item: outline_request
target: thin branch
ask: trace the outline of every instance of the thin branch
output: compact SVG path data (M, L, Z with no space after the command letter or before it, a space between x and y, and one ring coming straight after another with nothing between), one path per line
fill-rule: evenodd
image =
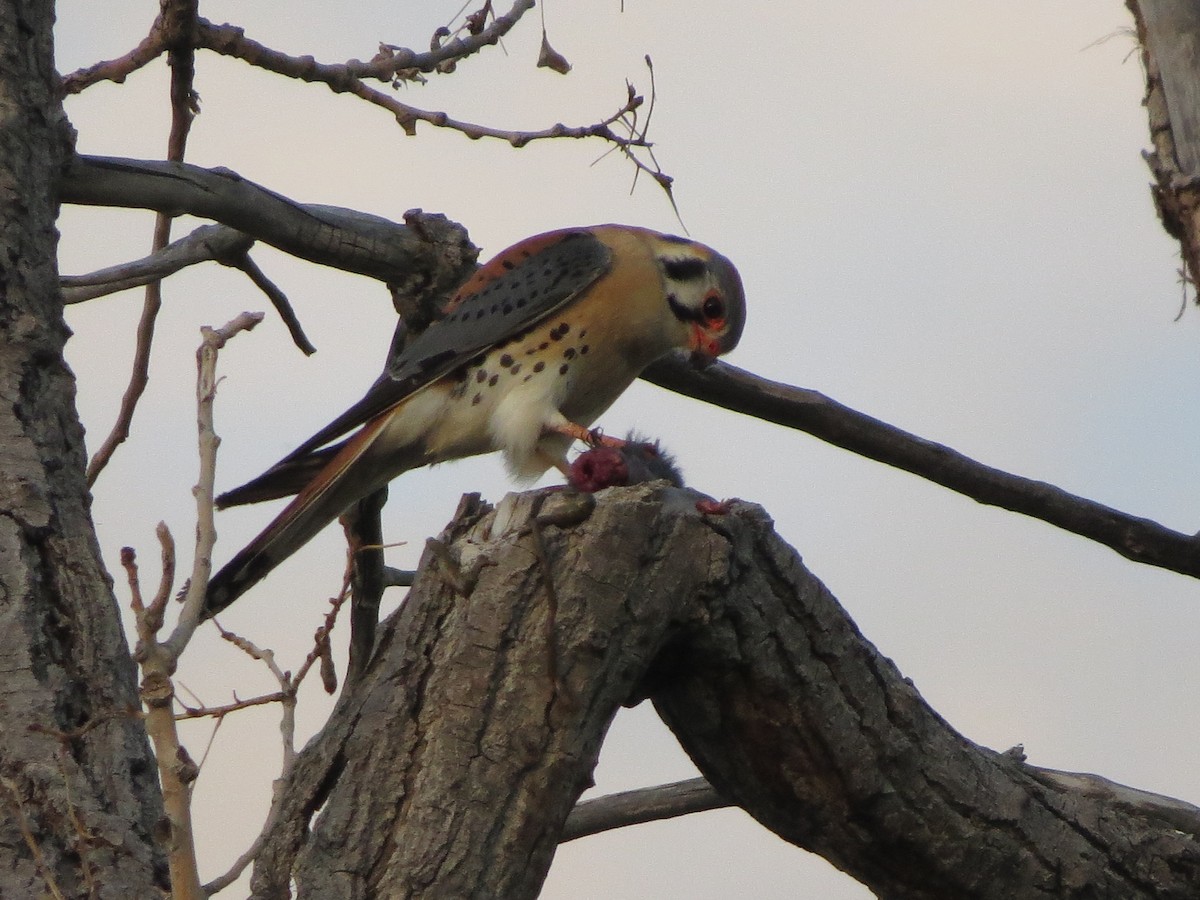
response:
M268 705L285 701L292 694L282 690L243 700L236 700L224 705L192 707L182 703L183 711L174 714L177 721L201 718L223 718L232 713L245 709L263 705Z
M335 625L338 612L349 594L349 576L348 572L342 591L315 634L315 646L295 675L283 671L276 662L273 651L260 648L247 639L226 630L216 623L223 638L237 646L253 658L264 661L281 687L278 692L220 707L195 710L193 715L178 718L215 715L219 723L228 713L251 706L279 702L282 708L280 727L283 755L280 774L273 784L273 801L259 833L248 848L239 856L225 873L205 885L205 892L211 895L231 885L258 856L269 834L276 826L283 808L284 790L296 762L295 735L295 709L299 687L315 660L328 661L329 635Z
M1147 519L1137 517L1070 493L1050 484L1015 475L981 464L945 446L917 436L846 407L817 392L771 381L725 363L716 363L700 373L677 358L662 359L643 374L644 379L690 397L805 432L841 448L912 473L983 503L1032 517L1104 545L1131 560L1200 578L1200 537L1175 531Z
M706 811L730 807L732 803L720 797L712 786L702 777L675 783L613 794L578 803L568 817L560 839L561 843L609 830Z
M105 81L121 84L131 74L155 59L166 50L166 43L161 27L161 19L156 19L146 37L130 52L116 59L98 62L88 67L79 69L63 77L60 83L60 92L65 96L79 93L94 84Z
M168 160L179 163L183 160L191 124L197 109L197 99L193 88L194 70L194 49L181 37L191 31L197 12L198 0L172 0L162 6L162 14L156 24L168 46L168 64L171 69L170 95L172 114L172 122L168 140ZM87 465L87 485L92 487L116 450L128 437L136 408L148 384L150 359L156 321L162 305L161 281L153 281L146 285L143 309L136 331L136 342L131 375L112 429ZM161 211L156 218L151 252L161 251L170 241L171 218Z
M593 125L568 127L560 123L542 130L522 131L496 128L458 120L443 112L426 110L399 101L392 95L366 85L365 80L391 80L399 70L431 71L448 58L459 59L461 55L447 52L449 48L463 45L473 48L495 42L533 2L524 1L515 4L510 14L498 18L478 35L450 41L427 54L418 54L398 48L367 63L355 61L341 65L318 63L310 57L295 57L273 50L246 38L242 30L231 26L217 26L201 18L198 27L198 46L240 59L256 67L301 80L322 83L337 93L350 93L390 112L407 134L414 135L417 122L458 131L472 139L497 138L519 148L533 141L561 138L601 138L628 154L632 148L648 146L643 136L633 133L624 138L611 128L643 103L630 86L628 100L617 113ZM662 185L664 176L635 160L639 168L644 168Z
M311 355L316 349L308 339L287 296L261 269L249 256L248 251L255 242L254 238L223 225L208 225L199 227L186 236L143 258L81 275L59 277L65 304L74 304L155 282L192 265L213 261L242 271L267 297L276 310L297 347L306 355Z
M264 318L261 313L244 312L219 329L201 328L203 339L197 351L197 377L198 441L200 462L198 484L193 488L197 509L196 544L192 571L179 621L164 646L177 660L198 626L211 567L211 553L216 540L213 503L217 448L220 440L215 431L213 412L217 383L216 370L217 355L227 342L238 333L254 328Z
M116 450L129 436L132 419L139 401L148 384L150 352L153 341L154 328L161 305L161 281L153 281L146 284L143 308L136 331L136 342L131 374L120 404L116 419L109 433L89 461L87 468L87 485L92 487ZM155 252L163 248L169 239L170 218L160 214L156 219L152 246Z
M404 570L394 567L388 566L384 566L383 571L384 587L409 587L413 584L416 574L416 570Z
M419 53L406 48L385 44L374 58L367 62L351 60L343 64L319 63L310 56L296 57L274 50L246 37L243 29L229 25L217 25L201 17L197 24L197 47L239 59L257 68L308 82L324 83L336 92L346 91L350 82L365 79L389 82L411 78L411 73L428 73L445 70L446 63L455 63L499 41L534 4L534 0L517 0L507 14L493 19L492 24L475 34L450 40Z
M615 132L611 126L623 119L642 104L643 100L630 85L626 101L618 111L597 123L586 126L569 126L559 123L541 130L523 131L496 128L455 119L443 112L425 110L400 102L392 96L358 81L348 83L344 90L389 111L409 136L416 134L416 122L425 122L436 127L458 131L473 140L487 137L505 141L515 148L521 148L532 142L559 138L580 139L598 137L628 153L628 148L646 146L645 139L635 133L625 137Z
M191 786L200 770L180 742L173 706L175 691L172 679L180 657L195 630L203 604L215 534L212 500L217 440L213 426L212 408L216 382L216 360L218 351L231 336L260 322L262 315L246 313L219 330L203 328L204 339L197 353L197 394L201 477L194 491L197 501L196 549L192 576L179 622L166 642L157 639L172 586L174 569L174 546L167 528L160 523L158 535L162 550L162 578L157 593L148 608L143 601L133 549L124 548L120 559L127 576L139 639L135 656L143 675L140 696L146 710L146 729L154 744L168 828L166 841L173 896L185 900L199 900L205 895L199 879L191 814Z
M404 286L413 278L429 283L444 275L445 260L437 255L443 251L424 237L431 227L423 220L416 229L381 217L330 206L297 203L225 169L207 169L183 163L86 156L79 156L66 168L59 185L61 201L86 205L150 209L174 215L189 214L223 223L298 258Z
M252 658L264 663L280 687L281 702L283 707L280 729L283 739L283 763L286 770L295 759L294 735L296 695L304 674L293 676L278 665L273 650L261 648L248 639L226 629L214 621L222 638L240 649ZM251 701L238 701L243 705L257 705ZM272 702L269 700L263 700L259 702Z
M172 535L164 522L160 521L156 529L156 535L159 541L161 554L161 576L159 588L149 607L145 609L142 618L148 631L143 640L152 639L164 622L165 611L170 598L175 576L175 546ZM136 605L134 612L138 612Z
M283 754L280 774L273 784L273 802L259 834L224 874L204 885L205 894L212 895L236 881L257 856L268 832L278 819L281 793L295 763L296 755L294 739L296 698L299 681L304 676L293 677L281 669L276 662L273 651L259 648L250 641L218 626L221 636L254 658L265 662L280 686L280 691L274 694L232 704L221 712L216 721L221 722L225 714L247 706L279 701L282 709L280 724Z
M214 261L231 264L253 246L255 238L224 225L205 225L197 228L187 235L142 258L80 275L59 276L65 304L74 304L121 291L138 287L162 279L187 267L205 262Z
M307 336L286 295L268 278L246 252L237 261L230 264L237 268L249 277L254 284L267 296L286 327L295 345L306 355L310 355L317 351Z
M139 639L135 656L143 675L139 693L146 710L146 729L154 747L163 797L164 816L168 825L165 841L173 895L180 900L199 900L204 896L200 887L190 804L190 788L198 770L182 745L171 709L174 696L174 687L171 679L178 657L156 639L159 623L153 623L143 603L135 552L129 546L121 550L121 564L125 570Z
M353 685L359 680L369 660L374 644L382 594L387 585L384 562L381 513L389 493L385 487L362 498L343 513L340 519L348 543L347 576L351 599L349 652L346 677L346 685Z

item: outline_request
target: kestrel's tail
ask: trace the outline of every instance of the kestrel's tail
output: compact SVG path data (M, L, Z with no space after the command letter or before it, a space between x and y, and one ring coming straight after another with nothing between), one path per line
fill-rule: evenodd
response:
M346 441L336 445L311 452L296 458L289 457L277 463L265 472L248 482L216 497L215 504L218 509L255 503L296 495L315 479L339 451L344 448Z
M331 450L331 455L320 458L325 464L288 505L262 532L210 579L202 618L207 619L219 613L306 543L356 501L385 485L389 480L407 469L426 464L424 448L420 443L402 447L379 447L378 437L385 431L388 416L380 416L349 440ZM224 506L287 495L287 490L257 492L249 490L265 480L270 488L278 466L258 478L224 496ZM293 471L273 484L279 487L296 475ZM382 471L387 477L371 476Z

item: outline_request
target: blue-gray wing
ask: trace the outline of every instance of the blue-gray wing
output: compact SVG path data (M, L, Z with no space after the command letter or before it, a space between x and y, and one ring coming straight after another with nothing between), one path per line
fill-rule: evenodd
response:
M363 398L287 456L286 461L303 456L350 431L493 346L527 331L579 296L611 268L611 250L588 230L563 230L532 237L509 248L478 270L457 292L444 315L402 349Z

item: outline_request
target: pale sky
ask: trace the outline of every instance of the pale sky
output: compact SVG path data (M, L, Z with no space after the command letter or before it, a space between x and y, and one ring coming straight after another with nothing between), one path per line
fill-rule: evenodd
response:
M803 386L989 463L1190 532L1199 529L1200 311L1180 312L1177 248L1158 225L1149 196L1142 80L1128 13L1118 0L811 4L680 2L547 3L549 39L576 67L566 78L534 67L540 35L537 9L503 44L460 65L458 74L400 90L402 101L503 128L589 123L618 108L626 79L648 92L644 54L654 57L658 97L651 134L690 233L736 261L747 288L746 336L729 361L770 378ZM1200 804L1197 644L1200 588L1193 580L1128 562L1106 549L785 430L637 384L599 423L612 434L634 426L662 438L698 490L759 502L864 631L952 725L973 741L1000 750L1022 742L1033 764L1084 771ZM615 221L678 232L671 206L647 178L630 194L631 167L596 142L549 142L519 150L425 127L407 139L382 109L201 53L196 82L204 107L191 135L189 162L229 168L295 200L347 206L397 219L416 206L463 222L487 257L523 237L557 227ZM382 285L296 262L262 246L253 256L291 299L319 353L304 359L271 313L255 333L239 337L221 358L219 488L228 488L261 471L358 398L379 371L394 319ZM97 485L94 511L110 565L123 544L136 545L151 581L155 522L166 519L183 547L194 530L194 354L200 327L267 304L241 274L209 264L169 279L148 392L133 433ZM819 859L780 841L741 813L726 810L580 840L559 850L544 898L862 898L870 895ZM453 2L329 3L204 2L206 18L240 24L254 40L329 62L371 57L380 41L421 48L459 6ZM195 796L205 879L220 874L252 838L278 764L277 711L263 709L226 723L216 737ZM343 565L340 537L331 529L223 616L226 625L277 651L285 668L300 664ZM69 354L92 447L108 432L127 376L141 294L134 291L71 308ZM169 120L162 60L118 86L101 85L67 102L82 152L161 159ZM406 474L393 487L385 522L393 565L413 564L426 536L441 530L465 490L497 500L511 487L497 458ZM647 704L617 717L596 775L599 793L692 777L696 772ZM144 34L157 2L59 2L58 55L63 72L127 51ZM68 208L62 216L62 271L75 274L146 254L151 215ZM205 632L185 659L179 680L212 704L275 689L266 672ZM220 514L217 563L228 558L274 514L262 506ZM309 689L300 709L305 738L318 727L330 701ZM193 756L203 756L211 725L186 729Z

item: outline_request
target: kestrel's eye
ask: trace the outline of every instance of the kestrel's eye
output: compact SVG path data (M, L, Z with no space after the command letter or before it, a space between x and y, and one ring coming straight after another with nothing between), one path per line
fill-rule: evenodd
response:
M724 318L725 312L725 305L720 295L714 293L709 295L704 299L701 310L704 318L710 322L714 322Z

